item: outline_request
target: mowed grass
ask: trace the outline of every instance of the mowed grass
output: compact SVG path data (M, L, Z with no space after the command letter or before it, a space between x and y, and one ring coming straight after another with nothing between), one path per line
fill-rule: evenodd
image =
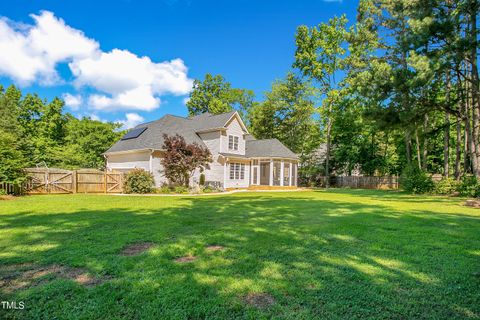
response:
M331 319L392 319L423 318L427 319L480 318L480 209L464 207L462 199L414 196L393 192L332 189L328 191L277 193L239 193L231 195L195 197L154 197L73 195L31 196L9 201L0 201L0 268L23 263L46 266L53 265L86 269L91 275L108 280L93 286L84 286L71 280L54 277L9 293L0 293L0 300L25 301L25 310L4 311L0 317L27 319L222 319L226 318ZM128 244L150 241L154 246L138 256L124 256L120 253ZM251 304L251 297L256 294L268 295L267 303L259 305ZM179 264L174 259L192 255L198 260ZM210 245L222 245L224 250L210 251L205 248Z

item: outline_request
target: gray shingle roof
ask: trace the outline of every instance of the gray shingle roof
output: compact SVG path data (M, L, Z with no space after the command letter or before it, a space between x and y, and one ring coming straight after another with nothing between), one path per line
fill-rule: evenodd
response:
M166 115L158 120L138 125L134 128L148 127L138 138L126 140L119 140L109 149L105 153L124 151L143 149L150 149L161 150L164 142L163 134L173 135L178 134L184 137L187 143L191 143L195 142L203 146L206 146L196 133L191 120L189 119L170 115Z
M233 115L237 111L233 111L229 112L216 115L213 115L207 112L193 117L187 118L192 121L194 128L198 131L224 127L226 123Z
M163 134L172 135L178 134L184 137L187 143L197 143L203 146L206 146L196 132L205 130L224 127L226 123L233 115L235 111L217 115L212 115L207 113L192 117L186 118L170 115L166 115L158 120L138 125L134 128L148 128L136 138L118 141L108 150L104 153L120 152L125 151L147 149L162 150L164 141ZM298 159L297 155L292 152L279 141L277 139L257 140L252 136L248 135L246 143L246 157L281 157Z
M284 145L277 139L265 139L263 140L250 140L246 141L246 156L250 158L251 157L276 157L285 158L298 159L298 156L289 149Z

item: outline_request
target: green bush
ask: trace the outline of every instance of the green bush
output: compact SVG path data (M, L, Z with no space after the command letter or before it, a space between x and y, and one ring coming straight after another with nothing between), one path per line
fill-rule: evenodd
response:
M205 175L206 174L202 173L201 172L199 180L199 184L200 186L204 186L205 184Z
M168 194L172 192L171 188L167 185L162 185L164 186L160 186L162 187L157 189L157 193L166 194Z
M404 190L410 193L419 194L427 193L433 191L434 187L434 184L431 178L423 171L415 165L413 165L406 167L400 178L400 184L403 189Z
M468 176L466 175L462 177L460 182L457 186L456 190L459 194L460 195L466 197L480 197L480 185L478 179L474 176Z
M187 191L189 191L187 187L183 186L177 186L174 188L174 192L178 194L184 194L189 192Z
M2 189L0 189L0 196L4 196L7 195L7 191Z
M451 178L444 178L436 183L435 184L435 188L434 192L437 194L444 195L450 195L454 193L457 189L459 184L455 179Z
M124 192L128 194L133 193L145 194L146 193L152 193L154 190L154 179L152 174L142 169L134 169L126 174L124 184Z

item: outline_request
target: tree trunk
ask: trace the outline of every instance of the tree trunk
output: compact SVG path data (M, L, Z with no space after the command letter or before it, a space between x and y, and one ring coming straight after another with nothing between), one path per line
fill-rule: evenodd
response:
M427 137L428 125L428 121L429 119L427 114L424 115L423 134L422 153L422 162L421 167L423 170L427 170L427 163L428 147L427 143L428 143Z
M446 179L449 175L449 155L450 149L449 150L450 137L450 117L448 112L446 112L445 115L445 121L444 142L444 170L443 175Z
M480 109L479 102L479 79L477 63L477 19L478 9L476 0L470 0L469 3L471 7L470 10L470 52L469 56L471 71L470 69L472 96L472 121L473 119L472 141L474 150L472 154L474 158L472 162L475 176L480 177L479 158L480 151L479 130L479 113Z
M415 128L415 137L416 143L417 161L419 169L422 169L421 156L420 146L420 142L418 132L418 128Z
M410 165L412 160L412 156L411 139L411 135L410 130L407 129L405 133L405 140L406 156L407 164Z
M330 115L327 120L327 137L326 156L325 174L326 176L326 188L329 188L330 182L330 170L329 166L330 164L330 158L331 138L331 129L332 125ZM329 112L331 110L330 106L329 108Z
M461 119L458 115L457 117L456 130L456 147L455 166L455 170L454 175L456 180L459 180L461 174L460 171L461 151L462 138L461 135Z
M445 121L444 126L445 124L444 135L444 169L443 176L448 179L449 173L449 156L450 148L449 150L450 144L450 115L448 109L445 113ZM447 71L446 76L447 91L446 94L446 100L449 110L452 106L451 105L450 92L451 94L450 72L451 71Z
M467 133L468 149L469 159L471 168L470 172L476 174L477 166L477 160L475 152L474 137L472 122L472 112L469 99L467 95L466 112L466 129Z

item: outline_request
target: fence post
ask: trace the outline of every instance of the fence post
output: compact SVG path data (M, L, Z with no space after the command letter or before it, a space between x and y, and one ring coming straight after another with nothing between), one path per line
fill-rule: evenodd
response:
M45 171L45 192L48 193L49 193L50 190L48 181L49 181L49 176L48 171Z
M77 172L75 169L72 173L72 193L77 193Z
M104 192L106 195L107 191L107 173L105 170L104 175Z

